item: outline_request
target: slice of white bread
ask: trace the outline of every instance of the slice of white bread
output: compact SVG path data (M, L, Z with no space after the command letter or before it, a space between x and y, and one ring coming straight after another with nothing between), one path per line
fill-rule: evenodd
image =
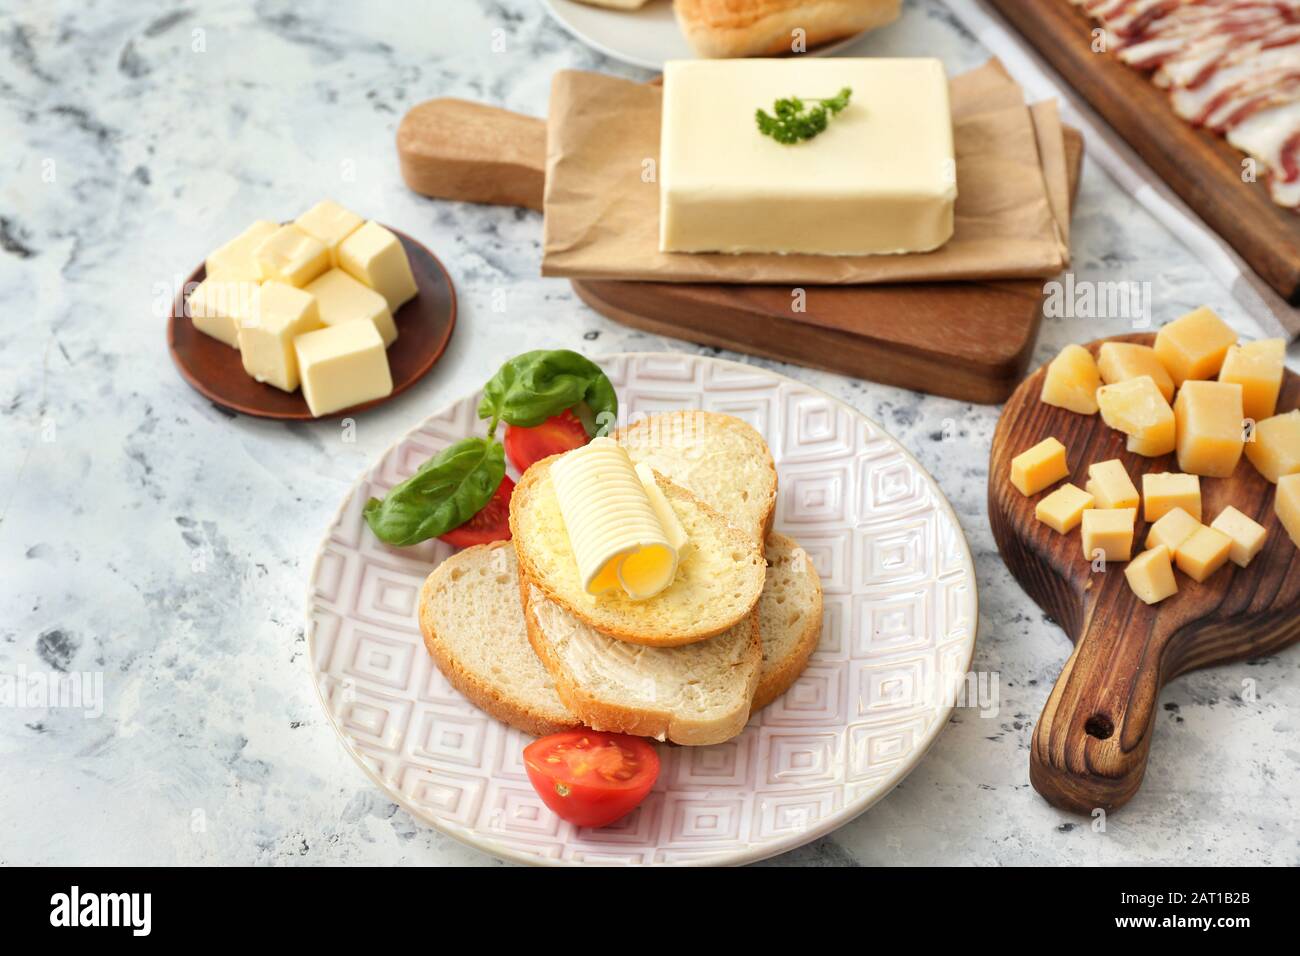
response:
M634 463L644 463L688 491L761 542L771 527L777 492L777 472L766 442L752 426L735 416L695 409L652 415L616 432L612 437L623 446Z
M427 649L449 682L481 709L517 729L539 736L578 726L581 722L564 705L556 692L555 683L530 647L521 606L516 557L508 540L468 548L449 557L428 576L420 593L419 622Z
M793 30L800 29L808 47L814 47L889 23L899 16L901 0L674 0L674 9L683 34L698 56L707 58L760 56L792 53Z
M705 745L723 742L740 733L748 720L762 662L762 645L755 614L713 638L678 647L645 647L602 635L544 596L540 588L524 583L521 589L529 642L555 680L561 700L587 725L597 730L635 734L687 745Z
M767 538L766 553L768 568L764 589L756 610L762 642L763 660L752 710L760 710L787 691L803 672L820 639L822 626L823 602L821 582L810 557L795 541L777 532Z
M758 543L691 494L660 475L655 476L690 539L671 584L652 599L636 601L617 590L593 597L583 588L550 475L555 455L529 467L512 493L510 524L522 582L536 586L548 598L584 623L609 636L632 643L658 647L676 646L700 641L727 630L749 617L761 594L766 566Z

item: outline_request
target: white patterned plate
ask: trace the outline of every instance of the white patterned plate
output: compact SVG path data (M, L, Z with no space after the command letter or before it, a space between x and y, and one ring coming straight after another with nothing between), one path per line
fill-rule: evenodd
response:
M646 803L617 824L600 830L579 829L550 814L534 793L521 762L528 737L481 712L449 685L424 649L416 618L417 593L425 577L451 548L434 540L406 550L386 547L367 530L360 511L369 496L381 496L443 446L483 429L476 415L478 395L467 396L428 420L387 452L354 486L336 516L315 560L308 599L309 659L323 705L348 750L386 793L421 821L496 856L532 863L718 864L754 861L797 847L847 822L885 795L913 768L948 720L952 697L937 690L944 675L965 675L973 653L977 616L976 585L969 550L951 508L929 475L898 442L853 408L794 380L742 364L680 353L629 353L598 360L617 389L623 417L690 407L738 415L766 437L776 462L780 484L775 527L798 541L812 555L825 587L825 620L820 646L800 680L728 743L700 748L661 746L662 773Z

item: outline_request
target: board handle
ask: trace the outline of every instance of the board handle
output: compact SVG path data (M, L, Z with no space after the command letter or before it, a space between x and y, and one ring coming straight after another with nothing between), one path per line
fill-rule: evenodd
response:
M402 176L412 190L434 198L530 208L542 210L546 151L546 123L542 120L487 105L451 98L439 98L420 103L407 112L398 127L396 142Z

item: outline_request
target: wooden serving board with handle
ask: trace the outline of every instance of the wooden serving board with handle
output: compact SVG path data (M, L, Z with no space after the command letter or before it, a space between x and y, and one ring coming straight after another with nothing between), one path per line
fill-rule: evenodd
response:
M1042 318L1042 283L1037 280L861 286L811 286L806 288L806 312L791 310L791 287L573 280L572 286L583 301L612 320L648 331L958 399L987 403L1002 402L1025 374ZM459 99L434 99L411 108L398 127L397 145L403 178L414 191L437 198L542 209L547 136L543 120ZM1071 190L1077 185L1083 149L1078 131L1065 129Z
M1040 402L1045 366L1029 377L1009 399L996 428L990 458L988 500L991 528L1005 563L1036 603L1064 629L1075 645L1034 730L1030 758L1030 782L1050 803L1078 813L1120 807L1134 795L1144 778L1160 690L1168 682L1190 670L1271 653L1300 639L1300 554L1274 513L1274 487L1243 457L1231 478L1202 478L1203 520L1207 525L1230 504L1263 525L1269 533L1263 551L1243 570L1230 562L1201 584L1176 571L1179 593L1151 607L1141 602L1128 586L1121 563L1095 573L1083 555L1079 528L1062 536L1034 518L1035 504L1058 485L1027 498L1009 483L1011 458L1050 435L1066 445L1071 482L1082 489L1091 463L1119 457L1140 492L1144 472L1179 471L1175 455L1147 459L1125 451L1125 435L1108 427L1098 415L1084 416ZM1300 406L1300 377L1288 370L1277 407L1280 412ZM1141 553L1149 526L1139 510L1133 554ZM1151 344L1155 336L1143 333L1113 339ZM1087 345L1096 354L1102 342Z

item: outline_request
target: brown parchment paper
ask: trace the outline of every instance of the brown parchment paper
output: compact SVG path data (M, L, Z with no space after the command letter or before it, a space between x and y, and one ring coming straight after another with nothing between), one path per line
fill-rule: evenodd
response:
M647 173L658 161L661 103L661 88L593 73L561 70L553 80L548 125L542 273L547 276L680 282L852 284L1048 277L1065 267L1068 234L1057 222L1054 206L1068 218L1068 194L1063 145L1055 144L1060 174L1045 175L1037 136L1051 136L1052 115L1037 124L1024 102L1023 93L995 60L950 81L958 182L954 237L932 253L889 256L846 256L662 253L658 251L658 178ZM1058 204L1049 197L1049 177L1063 185Z

